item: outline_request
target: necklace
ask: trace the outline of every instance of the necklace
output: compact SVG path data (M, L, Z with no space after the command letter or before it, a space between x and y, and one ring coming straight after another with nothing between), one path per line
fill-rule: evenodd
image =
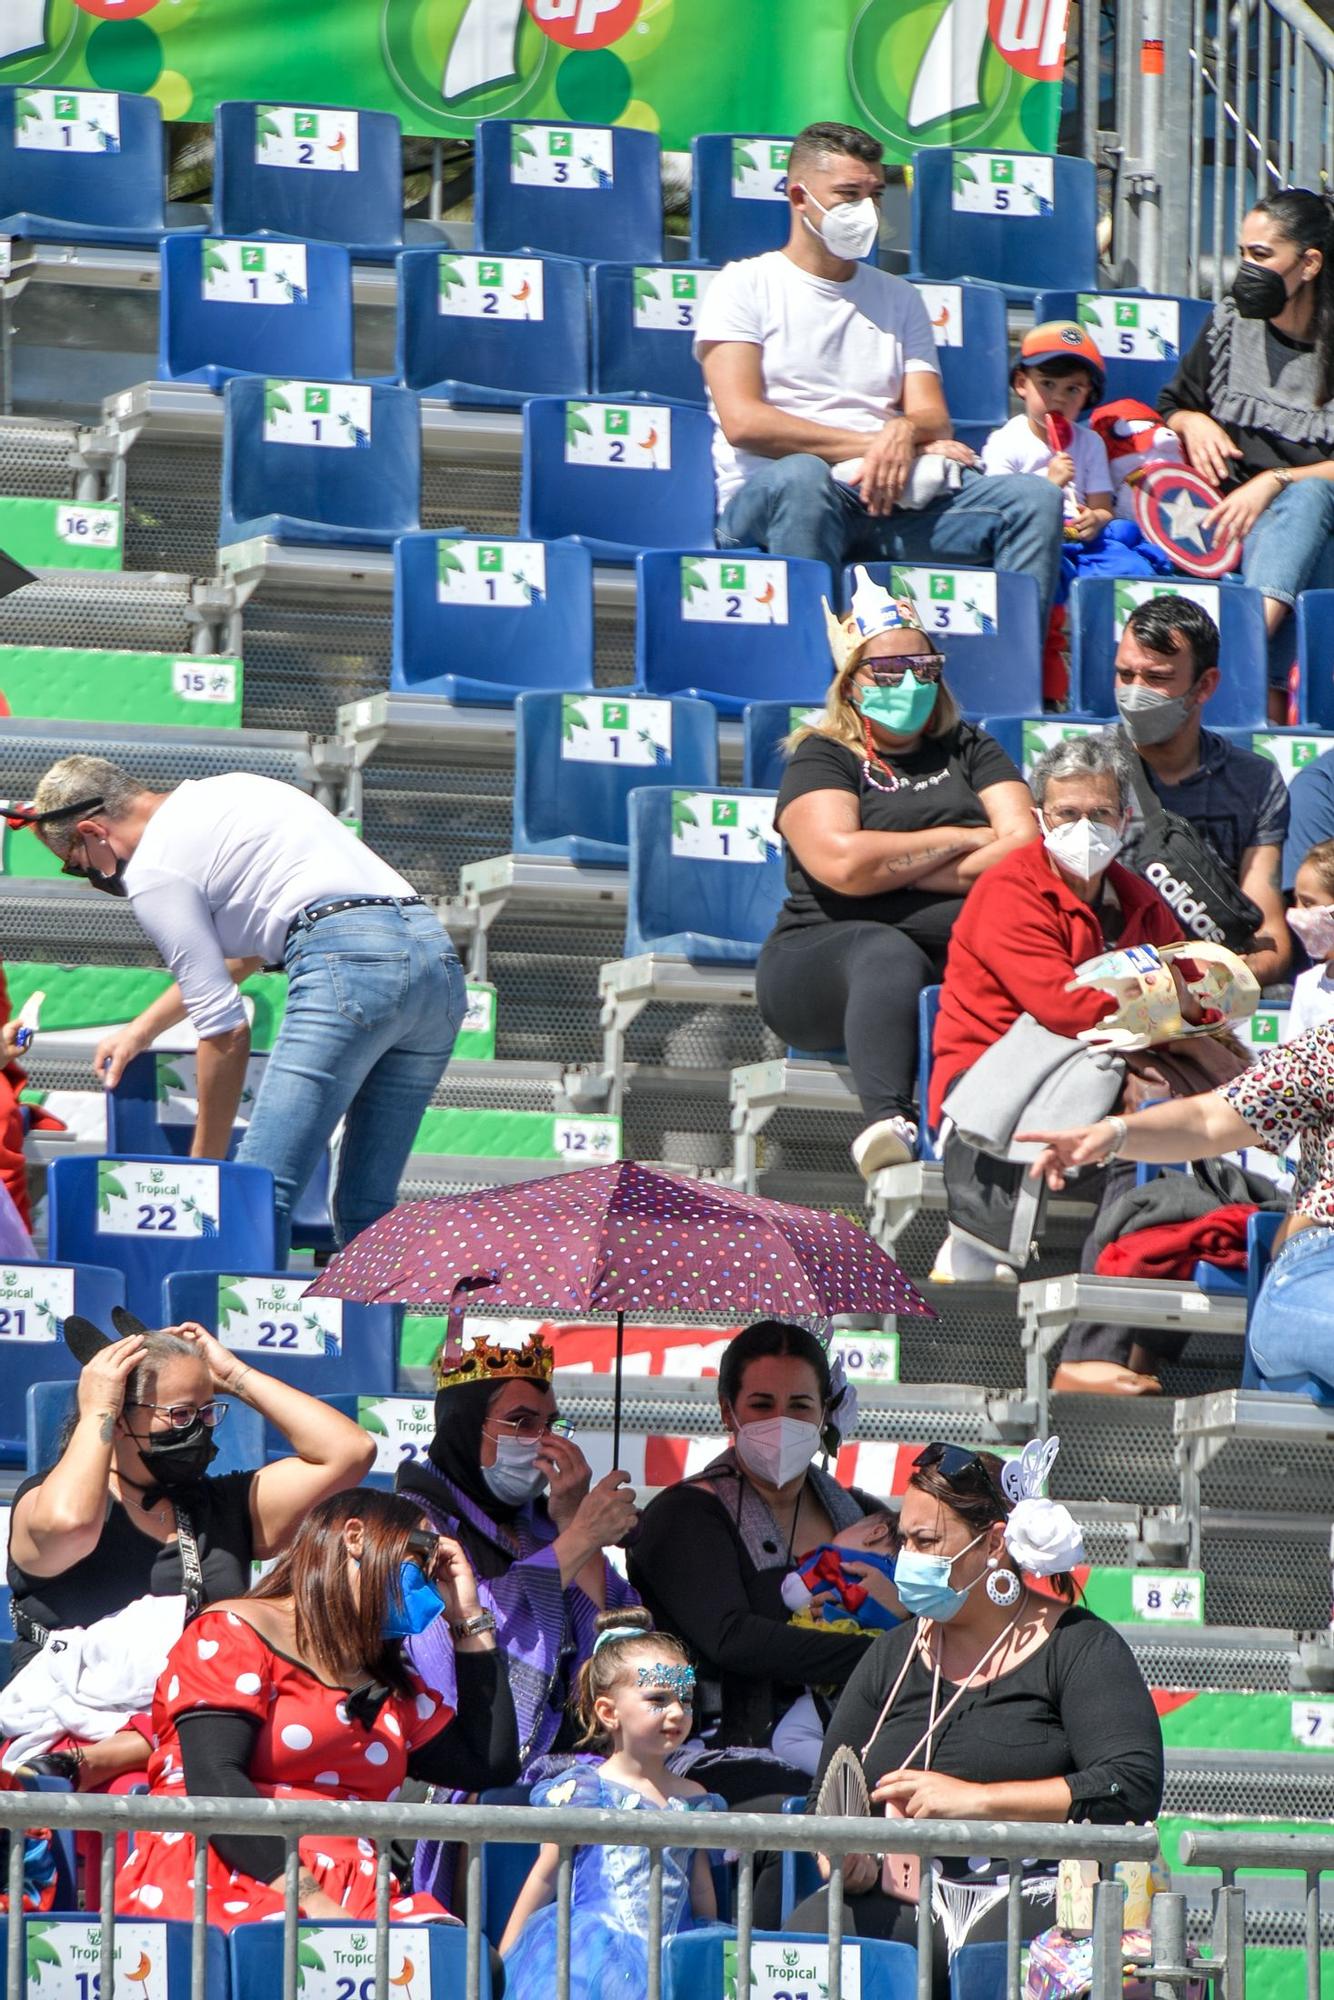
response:
M166 1502L151 1503L139 1496L145 1490L135 1481L117 1471L114 1476L117 1484L121 1488L140 1489L130 1494L135 1504L144 1514L164 1525L168 1517ZM123 1491L117 1497L125 1504L125 1495Z

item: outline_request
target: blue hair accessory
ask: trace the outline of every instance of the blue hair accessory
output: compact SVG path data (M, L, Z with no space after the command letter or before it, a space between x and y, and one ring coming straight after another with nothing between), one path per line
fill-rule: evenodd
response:
M688 1664L656 1662L652 1666L639 1668L637 1678L640 1689L651 1687L666 1689L676 1694L684 1707L692 1704L696 1682L696 1670Z
M598 1634L592 1650L594 1656L606 1643L626 1638L644 1639L652 1636L650 1632L639 1626L608 1627Z

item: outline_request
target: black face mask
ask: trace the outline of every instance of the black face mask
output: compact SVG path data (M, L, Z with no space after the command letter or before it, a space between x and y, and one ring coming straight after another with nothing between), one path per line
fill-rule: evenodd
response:
M195 1485L202 1477L219 1451L209 1430L197 1416L186 1428L150 1431L148 1441L138 1447L148 1474L157 1487L167 1492Z
M1282 278L1275 270L1244 261L1239 266L1231 286L1231 295L1240 316L1247 319L1271 320L1283 311L1288 301L1288 294Z
M126 863L125 859L117 857L115 871L109 876L89 868L81 869L65 864L61 871L63 875L84 880L93 888L107 894L122 898L128 895L123 880Z

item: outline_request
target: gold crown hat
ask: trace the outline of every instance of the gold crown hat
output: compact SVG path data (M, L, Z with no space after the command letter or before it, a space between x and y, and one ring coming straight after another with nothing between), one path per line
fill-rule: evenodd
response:
M496 1383L511 1379L537 1382L545 1387L550 1385L554 1367L554 1351L535 1334L517 1346L500 1344L482 1335L471 1336L466 1343L449 1335L436 1355L434 1366L437 1388L442 1390L477 1382Z
M872 637L887 631L905 628L920 631L924 630L912 599L906 596L896 598L873 581L864 567L859 565L853 571L855 585L850 611L842 618L833 613L826 599L822 599L830 648L837 674L841 674L862 646Z

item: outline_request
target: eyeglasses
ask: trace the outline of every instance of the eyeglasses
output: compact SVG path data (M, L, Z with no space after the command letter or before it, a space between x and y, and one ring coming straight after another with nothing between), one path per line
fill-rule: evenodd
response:
M895 687L901 685L906 672L910 670L920 683L928 684L940 681L946 657L939 652L924 652L862 659L861 663L877 685Z
M128 1402L124 1407L146 1409L164 1418L172 1430L185 1430L198 1418L207 1429L214 1429L224 1420L229 1406L225 1403L212 1401L203 1405L181 1404L164 1405L148 1402Z
M1085 818L1102 828L1115 831L1121 827L1123 815L1120 811L1108 808L1085 811L1073 806L1049 808L1041 807L1042 814L1049 827L1074 825Z
M926 1446L914 1461L913 1471L938 1470L941 1476L952 1485L970 1485L1000 1503L1000 1495L988 1468L976 1452L965 1447L934 1440Z
M572 1439L577 1428L573 1420L557 1415L550 1418L526 1413L512 1419L496 1420L492 1430L506 1437L527 1441L535 1441L546 1435Z

